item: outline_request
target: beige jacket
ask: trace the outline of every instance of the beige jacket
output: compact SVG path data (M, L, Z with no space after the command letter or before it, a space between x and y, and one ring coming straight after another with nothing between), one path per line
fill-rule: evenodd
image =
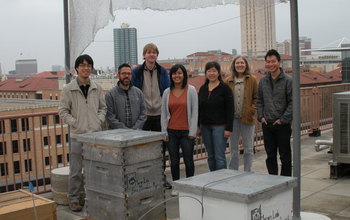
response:
M252 125L255 124L256 114L256 103L258 86L256 78L253 75L249 74L250 75L245 75L244 86L244 94L242 112L242 123L244 124L248 124ZM225 81L231 89L234 94L234 80L233 76L229 76Z
M96 83L90 80L90 87L88 91L88 95L86 99L78 85L77 80L73 80L73 81L65 86L62 91L59 109L59 115L67 124L71 126L71 138L75 138L77 134L89 133L90 132L100 131L105 120L106 110L106 105L104 95L102 91L102 87Z

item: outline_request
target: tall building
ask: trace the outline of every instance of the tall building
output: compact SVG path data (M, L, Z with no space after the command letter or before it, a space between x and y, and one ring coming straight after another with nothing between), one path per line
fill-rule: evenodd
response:
M115 69L117 70L118 66L123 63L127 63L131 65L137 64L138 63L137 54L137 32L136 28L129 28L129 24L122 24L121 28L118 28L114 29L114 51Z
M16 74L19 75L33 74L38 72L37 67L37 60L35 59L23 59L21 60L16 60L15 67L16 65Z
M242 55L253 57L263 57L269 49L275 48L276 37L275 24L275 15L274 0L240 0L241 29L241 39Z
M341 52L342 66L342 82L345 83L349 83L350 81L350 50L346 50ZM350 43L344 43L340 45L342 46L340 47L346 47L350 48Z

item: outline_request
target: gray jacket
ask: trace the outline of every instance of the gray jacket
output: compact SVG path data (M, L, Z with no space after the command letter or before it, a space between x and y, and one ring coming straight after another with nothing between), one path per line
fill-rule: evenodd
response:
M109 129L125 128L129 128L126 125L125 108L126 94L124 90L117 85L113 88L106 94L106 98L107 110L106 118L109 124ZM145 105L144 98L142 91L135 86L131 86L128 91L128 94L130 102L132 118L132 129L142 129L143 126L147 118Z
M197 128L198 122L198 96L196 90L193 86L189 85L188 84L187 103L188 127L189 127L189 136L191 136L195 137L196 135ZM161 128L162 132L167 132L168 123L171 117L168 106L169 106L169 102L170 88L167 88L164 92L162 97L161 118Z
M264 117L267 122L273 122L279 119L284 124L291 123L292 119L292 78L285 74L281 68L281 72L276 81L274 86L272 86L271 76L270 72L262 78L259 83L258 92L257 104L258 120L260 121Z
M90 80L90 89L89 87L87 98L85 98L78 84L76 79L70 83L65 86L62 91L60 104L59 109L59 115L67 124L71 126L70 134L71 138L75 138L77 134L81 134L91 132L100 131L102 128L102 123L104 122L106 113L106 106L104 97L103 92L101 86L94 82L95 81Z

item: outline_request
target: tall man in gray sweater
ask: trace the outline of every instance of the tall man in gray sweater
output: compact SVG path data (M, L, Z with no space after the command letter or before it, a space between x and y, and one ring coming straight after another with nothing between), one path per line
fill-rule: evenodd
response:
M118 79L119 77L118 85L113 88L108 92L106 96L107 112L106 117L109 124L109 129L125 128L138 129L142 129L147 118L145 104L144 100L144 96L141 90L136 87L131 85L131 66L125 63L118 66Z
M268 72L259 82L257 103L258 120L262 123L262 125L265 149L267 155L266 164L269 174L278 175L277 151L279 152L282 165L281 170L281 175L286 176L291 176L292 171L291 164L291 148L290 144L292 115L292 79L286 74L280 66L281 64L281 59L280 54L274 49L268 51L265 57L265 65Z

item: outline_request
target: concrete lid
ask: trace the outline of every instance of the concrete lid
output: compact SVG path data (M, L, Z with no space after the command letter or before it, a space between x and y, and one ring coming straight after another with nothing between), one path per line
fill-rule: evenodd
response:
M160 132L146 131L141 130L123 129L112 129L114 130L109 130L96 132L77 135L76 139L80 142L116 147L125 147L142 144L148 143L161 140L165 137L165 133Z
M297 185L297 179L293 177L289 177L243 172L225 169L203 174L180 180L173 182L174 189L180 192L189 193L226 200L244 203L251 203L272 196L290 189Z

